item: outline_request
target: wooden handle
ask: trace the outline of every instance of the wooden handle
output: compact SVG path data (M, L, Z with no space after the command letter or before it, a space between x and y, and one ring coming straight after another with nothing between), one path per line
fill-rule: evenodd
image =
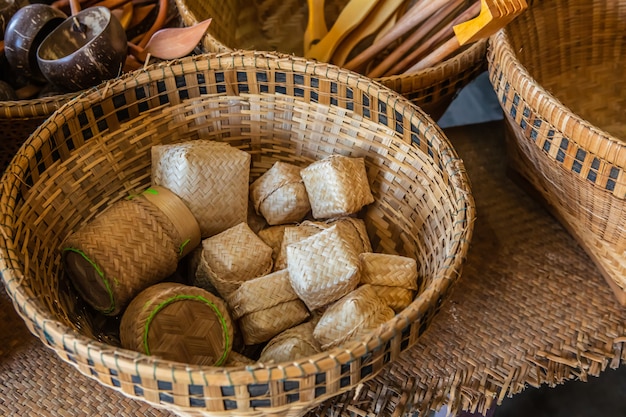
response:
M349 34L339 45L333 54L331 62L340 66L344 65L347 58L352 50L364 39L373 34L385 24L393 16L405 0L385 0L376 4L376 6L360 25Z
M511 3L511 0L481 0L481 10L479 15L475 18L459 24L454 27L454 31L461 46L478 40L490 36L509 23L528 7L526 0L514 0L516 4Z
M446 5L449 0L420 0L410 7L407 11L398 21L395 26L376 42L346 64L345 68L353 70L368 62L384 49L391 43L427 19L438 10Z
M463 5L466 0L452 0L447 6L437 12L421 25L384 59L373 69L366 76L374 78L380 77L387 73L391 75L399 74L398 67L401 63L403 69L408 66L404 59L409 51L417 45L418 49L424 49L428 47L429 39L424 38L441 24L448 25L458 11L459 6ZM393 69L389 70L391 66Z
M351 0L342 10L339 16L327 34L316 44L311 47L306 57L312 59L316 59L323 62L328 62L339 43L356 27L361 23L376 4L378 0Z
M304 34L304 53L307 54L311 46L319 41L326 35L328 31L325 19L325 11L324 0L307 0L308 8L308 18L307 27Z

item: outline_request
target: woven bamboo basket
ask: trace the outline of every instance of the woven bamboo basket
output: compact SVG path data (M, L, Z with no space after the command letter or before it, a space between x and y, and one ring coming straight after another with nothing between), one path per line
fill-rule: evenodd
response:
M533 3L528 11L492 37L488 54L489 76L502 106L507 126L510 165L532 188L561 222L577 239L600 269L620 302L626 305L626 172L626 123L623 119L626 81L624 74L626 40L623 36L626 25L626 1L601 1L545 0Z
M465 168L439 126L402 96L364 77L333 66L284 55L251 51L203 55L157 64L123 76L94 91L85 92L53 114L24 144L2 178L0 267L8 295L34 335L86 376L129 396L182 415L295 416L371 378L421 337L459 276L472 236L475 208ZM363 211L364 220L374 251L414 257L425 285L408 307L377 328L344 346L287 363L210 367L169 361L120 348L113 332L102 331L112 324L86 308L68 284L61 264L60 244L66 236L111 204L148 187L150 179L150 150L153 145L200 139L223 141L250 153L252 162L250 178L252 182L279 160L302 166L336 153L365 159L375 201Z
M3 133L2 141L0 141L0 171L4 171L11 159L16 153L19 148L34 131L57 109L77 95L76 93L72 93L45 98L13 101L0 101L0 129Z
M302 41L308 17L308 9L307 2L303 0L257 0L249 1L175 0L183 24L190 26L212 16L213 20L201 45L203 52L219 52L243 49L247 50L276 51L303 56L303 48ZM382 77L375 80L402 94L427 113L436 121L440 118L461 89L486 69L485 55L487 43L486 39L475 43L440 64L424 69L413 74ZM349 0L326 0L324 4L327 23L329 27Z

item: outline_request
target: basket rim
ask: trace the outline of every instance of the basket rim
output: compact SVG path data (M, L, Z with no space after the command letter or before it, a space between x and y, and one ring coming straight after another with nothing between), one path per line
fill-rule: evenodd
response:
M507 81L515 91L520 92L520 98L538 115L566 137L584 149L588 149L589 142L595 138L608 142L612 145L597 153L600 157L608 161L613 161L613 156L619 153L616 149L626 149L626 141L621 139L594 125L573 111L546 89L533 77L525 66L519 61L510 41L510 28L503 28L489 38L489 48L492 52L487 54L488 65L495 65L494 61L498 61L501 68L505 63L507 69L502 71L507 76ZM538 98L539 106L529 104L526 100L527 94L535 94ZM593 138L580 134L581 129L591 133Z
M314 62L294 56L272 52L250 51L234 51L225 53L207 53L175 60L160 62L110 80L97 88L82 92L77 98L65 104L50 117L46 125L39 126L18 152L2 177L2 186L7 191L0 196L0 210L3 220L0 224L0 266L3 281L18 313L27 322L29 329L47 345L64 358L70 355L81 355L98 364L132 374L152 374L167 381L180 382L181 375L186 375L188 382L206 384L208 375L214 384L232 385L251 382L251 374L255 383L277 381L324 371L349 363L387 343L427 312L431 306L440 304L443 296L460 274L472 238L475 216L475 207L469 180L462 161L441 129L423 112L400 94L363 76L329 64ZM432 279L432 284L418 295L409 306L366 338L296 361L278 364L259 363L229 367L215 367L186 364L163 360L102 343L83 335L57 320L28 287L21 285L24 275L19 259L14 254L19 251L13 246L14 232L11 218L14 207L11 202L21 184L20 171L16 161L31 161L51 133L47 124L59 125L100 100L126 90L146 80L164 79L168 74L183 74L186 68L214 68L228 69L242 66L263 69L281 69L303 72L350 85L372 94L376 92L391 106L402 106L403 117L411 118L419 115L430 123L426 130L442 156L442 168L450 177L449 186L455 188L462 208L453 213L457 224L464 225L463 230L449 247L445 264ZM343 392L339 390L321 398L328 398ZM343 391L354 387L349 384ZM175 371L180 371L180 375L174 376Z
M73 93L67 93L46 97L33 99L0 101L0 113L4 113L5 117L12 119L25 119L35 117L46 117L66 103L76 97L81 93L75 92Z

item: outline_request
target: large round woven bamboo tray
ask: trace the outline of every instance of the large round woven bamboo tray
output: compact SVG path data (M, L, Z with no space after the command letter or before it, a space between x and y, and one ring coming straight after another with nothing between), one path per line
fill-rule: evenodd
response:
M184 25L190 26L210 17L214 18L201 45L203 52L221 52L242 49L247 50L276 51L303 56L302 41L308 17L308 9L307 2L302 0L259 0L249 1L175 0L180 15ZM461 89L486 69L485 55L487 44L487 39L474 43L440 64L421 70L412 74L383 77L374 79L405 96L428 114L436 121L440 118ZM333 22L347 3L347 0L327 0L324 4L327 22Z
M272 53L237 52L201 55L147 67L85 93L55 112L26 142L7 169L2 181L0 266L8 294L31 331L62 358L88 376L127 395L183 415L299 415L328 398L347 391L374 376L418 340L429 324L460 274L473 231L474 203L464 166L444 134L432 120L402 96L366 78L336 67ZM116 325L86 308L73 291L62 269L60 247L62 240L76 228L93 218L110 204L146 188L150 180L150 150L153 145L203 138L217 140L250 152L252 158L251 181L279 160L302 165L331 154L365 157L375 201L363 215L374 250L417 258L421 285L414 302L368 336L340 347L288 363L269 363L235 367L205 367L163 360L120 348L114 330Z
M488 56L490 79L499 98L507 120L511 165L518 171L540 192L548 206L577 239L600 268L622 304L626 304L626 183L624 170L626 166L626 126L624 112L626 79L623 70L626 59L622 52L626 42L622 35L626 29L625 2L598 2L552 0L536 2L529 10L492 38Z

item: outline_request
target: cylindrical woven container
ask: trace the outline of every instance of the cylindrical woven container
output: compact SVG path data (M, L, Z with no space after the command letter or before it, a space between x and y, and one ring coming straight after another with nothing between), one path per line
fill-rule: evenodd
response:
M475 208L464 165L439 127L406 99L371 80L339 68L294 57L260 52L238 52L199 56L151 66L111 82L104 88L86 93L54 114L24 145L2 179L0 251L1 276L19 314L41 341L85 375L67 375L78 383L88 376L127 395L184 415L276 415L296 416L373 377L389 362L418 341L459 276L472 236ZM101 330L66 289L60 251L62 242L70 232L114 202L149 186L151 145L203 138L224 141L252 155L251 181L279 160L304 166L336 152L365 158L375 200L362 215L375 252L397 253L417 259L425 288L406 309L363 337L339 348L286 363L221 368L200 366L157 359L101 341Z
M220 52L238 50L278 51L303 56L303 39L308 17L308 9L307 2L302 0L287 0L279 2L271 0L257 0L253 1L241 0L230 1L206 0L175 0L184 26L191 26L210 17L214 19L201 43L203 52ZM487 68L484 59L488 40L484 39L469 46L440 64L410 74L381 77L375 80L400 93L422 109L436 121L440 118L461 89ZM324 4L327 24L329 28L349 0L326 0Z
M626 40L623 36L626 26L626 1L541 0L534 2L527 11L492 38L488 55L489 76L505 114L510 164L530 184L547 206L578 241L598 266L620 302L626 306L626 173L626 125L623 120L626 82L624 74Z
M92 307L106 315L118 315L138 293L153 284L165 279L176 271L178 261L200 243L200 229L193 215L182 201L172 192L162 187L151 187L133 198L119 201L110 206L97 217L71 234L63 243L63 260L65 268L78 292Z
M198 365L217 366L225 363L231 351L234 337L233 323L225 303L223 300L200 288L177 283L164 282L156 284L145 289L134 298L125 311L120 323L120 337L122 346L132 350L168 360Z

